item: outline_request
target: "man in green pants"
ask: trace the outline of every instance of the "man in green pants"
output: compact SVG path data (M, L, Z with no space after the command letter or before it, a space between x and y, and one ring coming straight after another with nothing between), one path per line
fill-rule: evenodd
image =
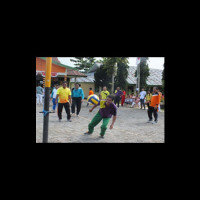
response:
M110 124L110 129L112 129L116 120L117 111L117 107L116 106L113 102L114 98L112 95L108 95L106 99L105 100L101 100L101 102L103 101L106 103L102 103L100 104L100 101L98 105L94 105L89 111L90 112L92 112L94 108L95 108L100 105L100 110L98 112L94 117L88 126L88 130L90 130L84 134L92 134L94 130L94 127L98 125L103 118L103 123L101 127L100 138L104 138L105 133L107 129L107 126L113 114L113 119L111 125Z

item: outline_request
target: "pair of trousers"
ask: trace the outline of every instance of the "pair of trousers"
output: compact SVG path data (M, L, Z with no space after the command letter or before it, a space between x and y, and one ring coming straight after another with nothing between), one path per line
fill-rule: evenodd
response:
M58 115L59 119L62 119L62 115L63 105L67 114L67 119L69 120L71 117L70 113L70 109L69 102L65 103L58 103Z
M56 98L53 98L52 103L53 101L53 109L55 112L56 107L56 103L55 102Z
M43 95L41 94L37 94L37 104L43 104Z
M152 117L152 113L154 115L154 120L157 121L158 119L158 113L157 109L154 109L154 107L149 106L148 113L149 120L152 120L153 118Z
M75 106L77 108L76 113L78 116L79 114L81 109L81 105L82 101L81 103L82 98L80 97L73 97L72 100L72 106L71 107L72 113L75 113Z
M115 106L117 103L119 108L119 103L121 99L121 97L119 96L115 96L114 102Z
M147 104L148 110L150 106L148 102Z
M103 118L102 117L99 112L94 116L94 117L88 126L89 133L93 133L94 129L94 127L98 125L102 119L103 119L103 123L102 123L100 135L103 136L104 136L107 129L107 126L111 118Z
M144 99L140 99L141 105L141 110L143 105L145 110L145 106Z

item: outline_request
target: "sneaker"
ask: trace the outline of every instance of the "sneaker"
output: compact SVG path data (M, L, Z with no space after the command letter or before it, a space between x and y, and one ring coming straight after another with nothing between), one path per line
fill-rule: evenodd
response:
M67 122L72 122L72 120L71 119L67 119Z
M78 117L79 117L79 115L75 115Z
M157 121L152 121L152 124L157 124Z
M75 113L72 113L72 116L75 116Z
M152 120L148 120L147 123L152 123L154 121Z
M83 134L87 135L91 135L93 133L86 132Z
M61 119L59 119L59 122L61 122Z
M104 139L104 136L100 135L99 138Z

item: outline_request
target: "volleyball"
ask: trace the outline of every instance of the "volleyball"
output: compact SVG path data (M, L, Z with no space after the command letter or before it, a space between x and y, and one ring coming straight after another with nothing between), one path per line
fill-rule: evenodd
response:
M98 96L93 94L89 96L87 100L87 102L93 104L94 105L98 105L100 101Z

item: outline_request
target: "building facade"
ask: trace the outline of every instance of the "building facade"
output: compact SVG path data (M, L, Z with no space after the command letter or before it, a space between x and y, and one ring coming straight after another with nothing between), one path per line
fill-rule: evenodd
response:
M73 68L72 67L61 64L57 57L52 57L52 64L51 81L51 85L57 84L62 85L63 80L68 82L68 87L70 87L70 82L71 78L83 77L87 77L88 76L84 74ZM46 57L36 57L36 85L40 84L44 86L45 76L46 61Z

